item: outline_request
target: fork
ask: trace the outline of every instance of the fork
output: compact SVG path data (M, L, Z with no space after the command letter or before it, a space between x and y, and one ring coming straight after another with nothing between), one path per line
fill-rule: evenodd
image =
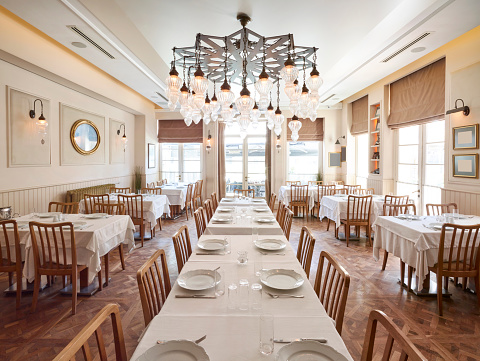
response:
M260 254L265 255L277 255L282 256L286 254L284 253L274 253L260 252Z
M200 344L199 343L206 339L207 335L205 333L205 335L196 340L192 341L196 344ZM157 344L161 344L166 342L169 340L157 340Z
M299 295L281 294L273 294L269 292L264 292L266 293L270 296L275 299L280 298L304 298L304 295Z

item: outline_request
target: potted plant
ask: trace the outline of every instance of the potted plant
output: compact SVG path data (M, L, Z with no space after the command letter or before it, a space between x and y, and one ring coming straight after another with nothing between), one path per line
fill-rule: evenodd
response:
M323 174L321 173L317 173L317 176L316 180L319 181L323 181Z
M137 194L141 191L142 183L143 167L139 166L136 166L134 172L134 184L135 190Z

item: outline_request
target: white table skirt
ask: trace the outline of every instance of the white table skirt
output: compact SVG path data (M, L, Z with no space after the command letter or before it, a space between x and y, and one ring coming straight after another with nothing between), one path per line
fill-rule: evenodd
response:
M167 185L163 186L156 187L162 189L162 195L166 195L170 203L170 205L174 205L179 206L183 209L185 205L187 191L187 187L179 186L174 186Z
M108 218L96 219L88 219L84 218L79 214L66 215L66 222L70 222L83 221L87 223L87 227L83 229L75 229L75 236L77 255L77 263L81 265L85 265L89 268L88 275L88 282L92 282L97 273L101 268L101 257L122 243L127 245L129 252L135 247L134 240L134 225L129 216L112 216ZM35 276L32 243L29 228L21 228L19 231L20 242L25 251L25 265L23 271L24 277L31 283ZM51 222L51 218L44 219L27 215L17 219L17 221ZM70 245L70 238L66 236L66 243Z
M291 196L291 187L289 186L281 186L279 190L279 193L278 197L279 201L283 201L287 206L290 204ZM318 192L317 186L309 186L308 189L308 197L307 201L308 205L308 211L309 211L314 207L314 203L317 198L317 190Z

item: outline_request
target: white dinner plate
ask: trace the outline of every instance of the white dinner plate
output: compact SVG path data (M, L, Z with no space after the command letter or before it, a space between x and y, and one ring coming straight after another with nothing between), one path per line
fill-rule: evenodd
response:
M222 202L234 202L234 199L229 198L226 198L222 199Z
M84 213L83 218L92 219L96 219L105 218L109 215L106 213L92 213L90 214L85 214Z
M420 220L420 216L409 214L399 214L396 218L404 220Z
M286 245L282 240L276 239L259 239L254 241L255 246L261 249L266 250L279 250L283 249L287 246Z
M205 290L214 287L215 279L215 274L216 272L217 284L221 282L221 275L216 271L205 269L197 269L199 270L194 270L183 273L176 279L180 287L184 288L184 289L197 291L201 290Z
M255 218L256 222L261 223L273 223L275 222L275 218Z
M56 215L63 214L60 212L48 212L46 213L37 213L36 215L40 218L48 218L52 217Z
M198 241L197 246L202 249L204 250L211 251L223 250L228 245L228 241L224 239L205 239Z
M232 207L220 207L216 209L218 210L216 211L221 212L233 212L235 209Z
M282 347L279 351L276 358L277 361L343 361L348 359L344 356L330 346L316 341L306 341L296 341Z
M172 340L156 345L149 349L136 360L139 361L209 361L209 358L205 350L200 346L189 340Z
M437 222L433 222L435 223L430 223L429 226L430 228L434 228L436 230L441 230L443 225L443 223ZM453 228L451 227L446 227L446 230L449 231L453 230Z
M232 221L232 217L222 217L214 216L213 218L212 216L212 221L220 223L227 223Z
M290 290L295 289L301 286L305 282L301 275L296 272L292 270L284 269L269 269L261 271L260 281L265 285L272 288L282 290Z
M256 212L267 212L271 209L267 208L254 208L253 210Z

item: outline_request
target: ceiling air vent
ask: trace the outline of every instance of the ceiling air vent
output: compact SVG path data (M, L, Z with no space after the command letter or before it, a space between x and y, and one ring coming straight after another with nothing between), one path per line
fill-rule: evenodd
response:
M320 102L323 103L327 101L331 98L335 96L337 94L331 94L331 95L322 101Z
M389 61L409 48L423 39L430 35L433 32L425 32L414 40L409 43L389 56L383 60L381 61L384 63L388 62Z
M158 92L154 92L163 99L168 102L168 99L160 93Z
M66 26L69 28L84 39L85 40L95 47L108 57L111 59L115 59L116 58L112 55L106 50L98 44L88 36L75 26Z

